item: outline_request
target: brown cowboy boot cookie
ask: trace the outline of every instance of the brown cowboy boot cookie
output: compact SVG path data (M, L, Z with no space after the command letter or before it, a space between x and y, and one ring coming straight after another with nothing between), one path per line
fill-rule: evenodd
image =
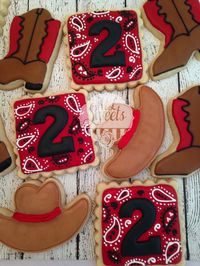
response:
M25 88L31 92L43 91L47 88L53 68L53 64L57 56L61 40L61 35L62 31L61 22L53 19L50 13L44 9L34 9L22 15L14 17L10 30L10 48L8 53L5 58L0 61L0 89L8 90L16 88L23 85L25 82Z
M14 169L15 165L15 157L10 143L6 135L3 123L0 116L0 176L3 176L7 174Z
M161 41L161 46L160 53L154 61L150 69L151 77L155 80L165 78L176 73L186 66L186 65L193 53L196 53L196 58L200 59L199 53L200 47L200 4L198 0L190 0L186 1L174 0L149 0L144 4L143 9L144 10L143 15L146 25Z
M66 205L65 201L66 198L64 190L61 184L55 179L51 178L43 183L39 181L33 181L25 183L17 189L14 199L15 201L15 210L14 212L1 208L0 211L0 242L16 250L26 252L41 252L61 244L69 240L77 234L85 224L90 213L91 207L90 198L86 195L79 195L70 203Z
M152 164L152 174L155 176L186 176L192 173L200 168L200 125L199 121L200 105L200 87L196 86L188 90L176 98L169 102L168 110L169 120L172 130L174 138L174 141L170 148L163 154L159 156Z

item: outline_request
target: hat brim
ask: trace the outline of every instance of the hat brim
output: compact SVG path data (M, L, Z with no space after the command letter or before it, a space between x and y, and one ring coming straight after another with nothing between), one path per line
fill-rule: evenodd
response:
M39 252L47 250L59 245L69 240L81 230L87 220L88 216L90 212L90 202L86 196L82 195L77 197L71 204L62 209L62 213L54 219L50 221L46 222L33 223L16 221L11 217L1 214L0 215L0 241L4 244L18 251L27 252Z

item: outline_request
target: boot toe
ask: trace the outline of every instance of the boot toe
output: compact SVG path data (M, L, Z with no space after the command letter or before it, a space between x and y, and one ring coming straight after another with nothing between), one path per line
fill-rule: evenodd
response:
M155 175L160 176L164 175L163 176L167 175L172 176L186 176L192 173L200 168L200 147L190 147L188 148L183 150L177 151L160 160L156 165L154 171Z

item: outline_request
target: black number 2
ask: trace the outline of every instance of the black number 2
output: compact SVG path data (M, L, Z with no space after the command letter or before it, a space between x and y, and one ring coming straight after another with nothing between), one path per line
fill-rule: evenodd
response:
M38 156L41 157L54 156L52 155L62 154L68 152L72 152L76 149L74 149L74 145L73 138L70 136L62 138L62 141L59 143L53 143L54 140L58 135L65 127L68 121L68 115L67 111L63 108L59 106L47 106L40 109L35 113L33 121L34 124L41 124L45 123L46 117L49 116L53 117L55 120L54 122L47 130L43 135L40 140L38 147Z
M120 210L119 215L120 218L131 218L135 210L139 210L142 212L142 216L140 220L133 226L124 238L122 242L121 251L123 257L132 256L143 256L155 254L162 254L161 244L161 240L159 236L155 236L149 237L149 240L143 241L138 240L146 231L152 227L156 219L156 211L155 207L152 202L146 199L132 199L123 204Z
M125 61L125 53L122 51L116 51L113 55L109 55L105 56L105 53L109 51L120 39L122 33L122 29L119 23L112 21L108 20L104 20L96 23L90 28L89 33L90 36L98 35L100 34L102 30L107 30L109 34L107 38L102 41L95 49L92 53L91 57L90 66L96 68L96 67L111 66L123 66L126 64Z

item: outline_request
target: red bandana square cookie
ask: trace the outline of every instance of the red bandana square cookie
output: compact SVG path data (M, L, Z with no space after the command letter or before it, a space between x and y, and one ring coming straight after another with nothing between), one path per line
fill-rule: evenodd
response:
M55 95L36 98L31 98L15 101L14 106L16 141L16 147L18 158L18 163L21 170L22 178L27 177L26 175L34 175L36 179L38 173L51 172L55 172L61 170L65 170L71 168L75 170L83 165L96 163L96 159L93 142L91 135L90 125L85 93L68 93L59 95Z
M182 234L180 226L180 221L177 192L175 187L176 183L172 181L169 183L160 181L158 185L148 181L145 185L139 182L135 185L131 185L127 183L120 185L113 183L108 184L102 183L97 188L98 194L96 199L97 207L96 209L97 219L95 226L97 230L96 239L97 265L105 265L109 266L122 265L128 266L137 265L145 266L146 265L181 265L183 259L182 248Z
M132 87L142 80L146 72L143 65L143 54L140 36L140 16L135 10L123 10L121 11L105 11L81 13L70 16L67 20L64 29L68 36L66 43L69 48L68 62L71 67L72 88L79 89L82 85L86 89L90 90L93 89L100 90L104 88L107 83L106 89L112 89L116 88L121 89L126 89L127 83Z

